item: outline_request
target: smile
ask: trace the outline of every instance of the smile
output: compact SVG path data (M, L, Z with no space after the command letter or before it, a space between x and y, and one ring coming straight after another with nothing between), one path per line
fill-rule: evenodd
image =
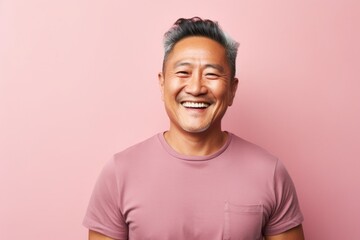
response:
M183 106L187 108L206 108L211 104L204 102L183 102L181 103L182 105Z

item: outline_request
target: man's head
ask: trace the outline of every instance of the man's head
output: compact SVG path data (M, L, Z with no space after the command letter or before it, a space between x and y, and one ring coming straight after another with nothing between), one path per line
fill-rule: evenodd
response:
M221 132L221 120L228 107L231 106L236 92L238 80L234 77L235 71L235 60L238 43L225 36L217 24L209 20L202 20L198 18L191 19L180 19L176 22L174 27L165 34L165 56L163 66L163 70L159 75L159 81L164 102L167 113L170 119L170 131L173 130L190 133L217 132Z
M176 21L171 29L165 33L164 38L164 49L163 72L164 70L166 61L169 54L173 49L177 42L187 37L196 36L200 36L208 38L213 40L217 42L222 45L225 49L228 63L230 67L231 71L231 77L234 78L236 71L236 60L237 52L239 44L223 32L218 23L207 19L202 19L198 17L194 17L188 19L180 18Z

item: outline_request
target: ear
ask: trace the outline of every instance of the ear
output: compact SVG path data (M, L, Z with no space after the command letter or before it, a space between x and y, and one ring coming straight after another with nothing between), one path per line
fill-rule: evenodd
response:
M233 103L233 101L235 97L238 85L239 80L237 79L239 78L234 78L231 83L230 90L230 95L231 93L230 98L229 105L227 106L231 106Z
M158 80L161 93L161 98L164 102L164 76L163 72L159 72L161 73L158 73Z

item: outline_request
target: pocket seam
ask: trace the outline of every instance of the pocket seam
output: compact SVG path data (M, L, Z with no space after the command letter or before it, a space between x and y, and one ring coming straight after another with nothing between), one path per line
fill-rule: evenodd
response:
M244 215L260 215L261 220L263 217L263 204L259 203L260 204L249 204L245 205L241 204L234 204L227 201L225 202L224 213L224 226L223 239L226 240L230 240L231 236L231 229L230 225L231 219L230 215L233 214L246 216Z
M226 202L227 207L225 210L229 212L235 213L252 214L256 214L263 213L263 205L261 204L248 204L250 205L235 204L228 202Z

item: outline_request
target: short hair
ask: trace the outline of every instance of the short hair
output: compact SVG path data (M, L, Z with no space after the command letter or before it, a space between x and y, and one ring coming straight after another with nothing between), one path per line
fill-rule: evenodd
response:
M208 38L213 40L217 42L222 45L225 49L227 59L230 67L231 73L231 77L234 78L236 71L236 59L239 43L233 40L230 36L223 32L218 23L208 19L202 19L199 17L195 17L191 18L179 18L174 24L164 35L164 49L163 70L165 67L165 63L169 54L170 54L177 42L187 37L194 36L200 36Z

